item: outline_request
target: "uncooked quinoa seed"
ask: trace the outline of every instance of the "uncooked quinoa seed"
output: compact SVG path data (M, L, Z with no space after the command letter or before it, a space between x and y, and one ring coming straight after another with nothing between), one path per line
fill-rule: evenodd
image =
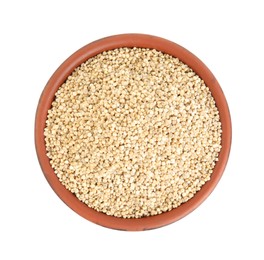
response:
M65 83L59 88L48 114L44 132L47 152L51 165L60 181L66 188L76 195L78 199L97 211L122 218L138 218L162 213L177 207L191 198L209 180L221 149L221 126L218 109L208 88L198 75L178 59L153 49L133 48L121 48L101 53L80 65L67 79Z

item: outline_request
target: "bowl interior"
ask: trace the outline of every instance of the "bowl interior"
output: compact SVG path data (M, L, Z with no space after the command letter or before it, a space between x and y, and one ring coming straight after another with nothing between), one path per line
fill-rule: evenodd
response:
M136 34L125 34L108 37L98 40L87 45L80 49L68 58L55 72L51 77L44 89L40 98L36 114L35 127L35 142L37 155L43 172L50 185L59 197L72 209L77 213L88 220L106 227L122 230L147 230L163 226L174 222L187 215L202 203L214 189L222 175L228 159L231 143L231 123L229 109L224 95L215 77L205 65L197 57L181 46L165 39L150 35ZM153 48L178 58L196 72L209 88L214 98L219 111L220 118L222 126L222 148L219 155L219 159L215 166L210 180L196 193L194 197L173 210L159 215L134 219L127 219L110 216L96 211L90 208L64 187L59 181L50 164L49 159L46 154L44 135L44 129L48 111L54 98L55 93L73 71L77 67L90 58L104 51L123 47L130 47Z

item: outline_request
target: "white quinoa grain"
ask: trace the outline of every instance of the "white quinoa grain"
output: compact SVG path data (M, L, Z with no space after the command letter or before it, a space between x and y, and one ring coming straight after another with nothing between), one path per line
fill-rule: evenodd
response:
M156 50L137 48L120 48L101 53L80 65L68 78L55 94L56 97L48 114L44 132L47 152L51 165L62 184L88 206L106 214L126 218L138 218L162 213L177 207L194 196L209 179L221 149L221 126L218 109L208 88L200 78L185 64L173 57Z

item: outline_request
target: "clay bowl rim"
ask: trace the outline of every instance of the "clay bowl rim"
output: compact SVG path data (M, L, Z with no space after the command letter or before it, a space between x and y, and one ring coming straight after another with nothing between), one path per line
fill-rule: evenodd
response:
M74 53L59 66L47 83L41 95L36 112L35 125L35 145L38 158L41 168L49 184L62 201L78 214L88 220L105 227L121 230L133 231L148 230L164 226L174 222L182 218L187 215L199 206L211 193L216 186L224 171L229 156L231 144L231 120L228 106L225 97L219 84L214 76L204 63L193 54L181 46L173 42L156 36L141 34L122 34L103 38L86 45ZM88 59L104 51L123 47L137 47L155 49L171 55L178 58L194 70L204 81L211 91L219 110L220 118L222 125L222 148L219 155L219 161L217 162L210 179L193 198L173 210L155 216L145 217L137 219L127 219L110 216L90 208L86 205L78 200L76 196L66 189L60 182L50 165L45 148L44 131L47 114L48 109L51 107L51 103L54 99L54 95L59 87L74 70L78 66Z

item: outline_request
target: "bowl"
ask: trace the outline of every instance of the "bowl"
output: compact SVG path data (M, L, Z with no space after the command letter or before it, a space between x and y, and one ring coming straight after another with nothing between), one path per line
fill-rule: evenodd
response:
M41 168L48 182L52 188L64 203L81 216L90 221L105 227L121 230L133 231L148 230L164 226L174 222L182 218L191 212L201 204L210 194L216 186L224 171L229 155L231 144L231 120L227 102L219 84L211 71L207 68L205 64L189 51L177 44L168 40L155 36L140 34L123 34L108 37L95 41L81 48L63 62L50 78L43 91L38 104L35 121L35 145L38 158ZM50 161L46 154L44 131L48 111L51 107L51 104L55 97L55 93L73 71L77 67L90 58L104 51L123 47L137 47L155 49L171 55L178 58L192 69L202 79L209 88L215 100L219 113L222 126L222 148L219 154L219 159L215 166L210 180L204 184L200 190L189 200L171 211L148 217L126 219L107 215L90 208L79 200L76 196L65 188L60 182L50 164Z

